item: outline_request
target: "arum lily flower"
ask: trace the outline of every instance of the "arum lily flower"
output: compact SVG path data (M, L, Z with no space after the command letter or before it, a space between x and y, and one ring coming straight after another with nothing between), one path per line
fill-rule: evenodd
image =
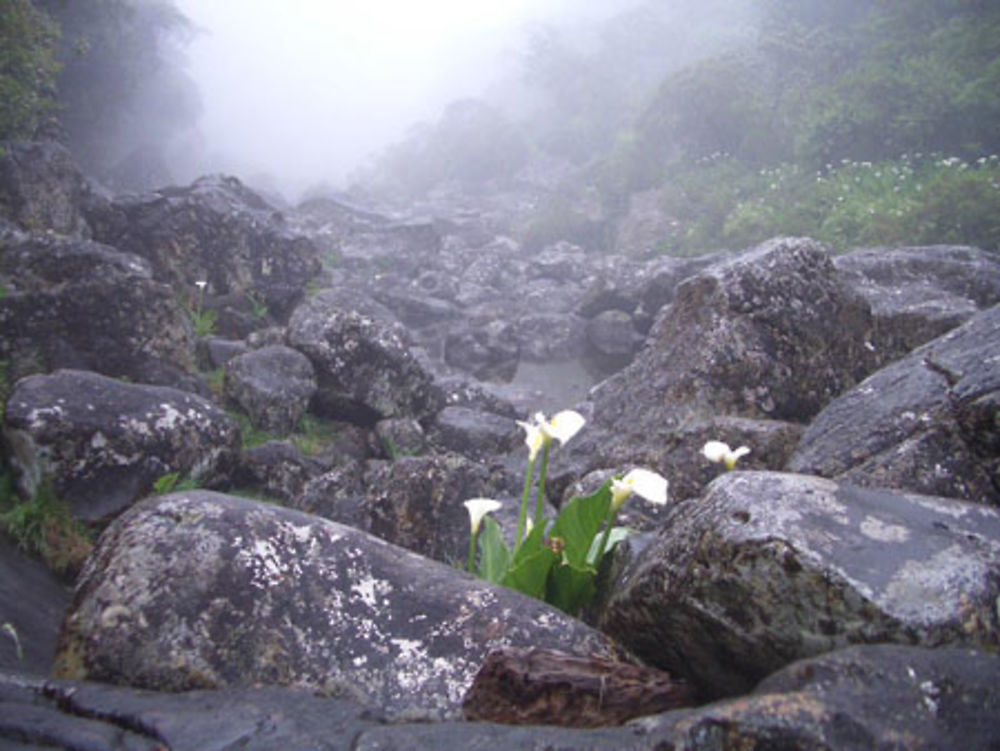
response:
M718 441L707 441L702 450L703 455L710 461L724 464L728 470L732 470L740 458L750 453L750 448L746 446L741 446L733 451L728 444Z
M667 480L655 472L649 470L636 468L629 471L623 478L613 477L611 484L611 501L606 518L604 532L600 542L595 560L600 561L605 553L611 533L621 507L627 498L634 493L656 505L664 505L667 501L667 492L668 484Z
M483 498L475 498L464 502L469 514L471 531L470 538L470 545L467 566L469 573L473 572L476 545L483 519L486 515L500 509L502 505L499 501Z
M667 495L668 481L657 473L646 469L633 469L622 478L614 478L611 485L612 499L612 507L616 513L625 501L633 492L654 505L664 505L667 501Z
M195 282L195 287L196 285L199 289L202 293L207 285L207 281L203 280L200 280Z
M564 410L557 413L548 421L542 412L538 412L528 421L518 421L517 424L525 430L525 442L529 450L529 460L516 533L515 549L519 548L526 528L527 512L531 481L534 469L534 464L540 450L542 451L542 461L540 470L534 520L536 524L541 524L544 509L545 487L549 449L552 439L558 440L561 445L565 445L583 426L586 422L582 415L572 410Z
M572 410L564 410L556 414L548 421L541 412L536 413L530 422L517 421L518 425L526 431L525 442L529 450L529 460L534 461L542 448L548 446L553 438L559 441L560 445L564 445L585 425L585 417Z

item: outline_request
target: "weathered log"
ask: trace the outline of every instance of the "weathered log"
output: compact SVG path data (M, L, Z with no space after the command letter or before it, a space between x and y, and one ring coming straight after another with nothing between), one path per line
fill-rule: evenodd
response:
M580 657L549 649L531 648L504 648L490 653L477 674L463 701L463 717L470 721L486 721L507 724L542 724L581 728L617 725L635 717L693 705L695 697L689 686L673 679L664 671L597 657Z

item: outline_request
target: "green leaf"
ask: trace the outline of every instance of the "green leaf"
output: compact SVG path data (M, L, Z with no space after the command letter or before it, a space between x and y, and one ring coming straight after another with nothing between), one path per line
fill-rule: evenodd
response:
M479 539L480 561L478 570L479 576L493 583L500 583L510 566L510 553L504 542L499 524L491 516L485 516Z
M518 555L514 563L507 571L501 582L504 585L538 599L544 599L550 570L558 562L559 558L549 547L543 547L522 555Z
M586 567L588 556L594 541L600 531L607 516L611 500L610 479L594 494L590 496L573 498L562 509L551 529L550 536L561 538L565 544L564 555L569 564L578 568Z
M616 526L611 530L605 555L607 555L614 547L619 542L632 533L632 530L626 527ZM595 537L588 552L586 561L589 566L593 566L595 569L599 567L600 562L596 560L600 538Z
M570 615L576 616L584 605L590 602L596 592L596 588L594 583L595 571L590 567L580 568L567 564L555 566L551 571L546 592L546 600Z

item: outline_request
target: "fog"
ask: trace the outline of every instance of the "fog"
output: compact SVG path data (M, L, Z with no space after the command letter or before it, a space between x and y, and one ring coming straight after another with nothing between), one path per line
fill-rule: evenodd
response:
M634 0L468 0L368 0L364 2L309 0L178 0L178 7L189 17L196 30L188 48L189 71L200 89L203 111L195 133L185 138L173 163L188 179L206 171L225 171L280 190L291 199L317 183L336 187L371 155L401 137L415 122L436 119L446 103L460 97L481 95L501 79L515 77L520 50L530 28L536 24L579 25L605 18L638 3Z

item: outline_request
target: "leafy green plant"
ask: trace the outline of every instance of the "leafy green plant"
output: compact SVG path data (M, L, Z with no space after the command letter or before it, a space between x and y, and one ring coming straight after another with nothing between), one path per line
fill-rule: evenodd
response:
M667 481L655 473L640 468L609 480L593 495L572 498L552 521L544 517L544 492L550 447L553 437L563 445L583 426L583 418L575 412L564 410L548 421L540 413L530 422L522 422L530 452L513 548L507 546L498 523L487 515L500 507L499 502L488 499L473 499L465 503L470 514L471 535L468 568L486 579L548 602L574 616L590 602L596 592L595 579L604 556L627 532L615 524L624 501L634 492L656 504L666 503ZM528 513L535 463L540 451L541 456L534 513L529 519ZM478 568L474 560L477 544L480 552Z
M3 487L0 491L3 501L4 510L0 515L0 530L12 538L18 547L31 554L38 555L52 571L61 574L77 570L92 550L92 542L87 529L78 521L72 517L69 505L59 499L56 495L50 479L44 477L33 497L27 501L19 501L12 489L9 474L2 477Z
M42 123L55 109L55 82L59 67L54 58L55 45L59 35L59 28L46 13L40 10L30 0L4 0L0 14L0 140L32 139Z
M320 453L332 442L337 431L336 426L332 423L310 414L305 414L300 420L292 437L292 441L300 451L308 456L314 456Z
M280 438L277 434L267 431L261 430L254 426L251 420L246 414L231 409L228 413L240 427L242 440L242 449L250 449Z
M194 304L188 306L188 315L194 327L196 336L202 338L212 335L215 331L215 327L217 319L217 313L213 310L206 310L204 307L204 294L208 283L205 281L198 281L194 283L198 289L197 299Z
M163 495L175 492L182 492L196 489L200 486L197 480L193 478L184 476L179 472L174 471L163 475L154 482L153 488L153 492L158 495Z

